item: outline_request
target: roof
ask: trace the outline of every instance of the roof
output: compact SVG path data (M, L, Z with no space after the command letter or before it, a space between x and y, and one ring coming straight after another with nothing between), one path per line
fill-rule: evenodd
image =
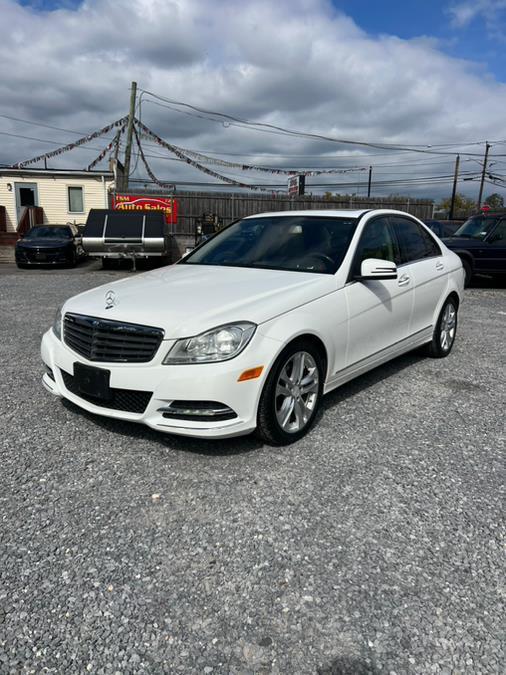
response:
M276 211L270 212L264 212L248 216L248 218L274 216L304 216L309 214L312 216L337 217L357 218L372 209L306 209L304 210Z
M86 177L91 178L99 178L103 176L107 178L113 179L113 173L109 171L93 171L69 169L55 169L25 168L2 167L0 170L0 176L19 176L19 177L28 175L32 176L51 177L57 176L68 177L77 177L82 178Z

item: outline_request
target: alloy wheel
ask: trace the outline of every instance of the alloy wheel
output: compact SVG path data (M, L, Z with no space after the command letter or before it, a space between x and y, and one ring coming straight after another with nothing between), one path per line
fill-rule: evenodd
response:
M448 351L451 347L455 338L456 328L456 308L450 301L444 309L440 326L440 344L443 351Z
M275 392L275 408L277 421L282 429L288 433L296 433L300 431L307 425L311 418L317 403L319 388L319 373L317 363L311 354L305 351L300 351L291 355L282 368L278 377Z

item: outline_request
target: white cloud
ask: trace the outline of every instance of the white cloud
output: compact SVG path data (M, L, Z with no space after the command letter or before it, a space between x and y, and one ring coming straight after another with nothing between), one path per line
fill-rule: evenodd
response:
M452 25L457 28L463 28L467 26L479 17L483 19L488 32L496 37L501 34L500 24L504 25L506 6L506 0L464 0L453 5L448 8L448 12L451 18Z
M391 37L372 38L325 0L247 0L242 3L225 0L88 0L75 11L36 12L11 0L0 0L2 23L0 99L1 113L88 132L126 113L131 79L144 88L178 100L244 117L333 136L398 143L447 143L503 137L506 87L474 64L446 56L429 40L403 40ZM177 144L203 150L256 153L257 162L267 152L293 155L353 152L349 147L261 134L178 114L148 103L143 106L143 120L157 132ZM16 161L49 149L48 145L2 137L0 162ZM204 176L174 162L152 162L156 172L168 179L208 180ZM72 136L0 120L0 130L65 141ZM95 156L82 150L59 164L83 166Z

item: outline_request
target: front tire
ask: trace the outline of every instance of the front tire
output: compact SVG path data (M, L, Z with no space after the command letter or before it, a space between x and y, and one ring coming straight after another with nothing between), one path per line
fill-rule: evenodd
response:
M453 346L456 336L458 320L458 307L455 298L448 298L442 308L435 327L432 340L427 347L427 352L430 357L435 358L443 358L449 355Z
M471 263L467 260L463 258L461 258L462 263L464 271L464 286L465 288L469 287L471 282L472 276L472 268Z
M323 360L312 342L308 340L299 340L288 345L275 362L265 383L260 400L257 417L257 434L266 444L278 446L292 443L304 436L313 424L322 395L324 376Z

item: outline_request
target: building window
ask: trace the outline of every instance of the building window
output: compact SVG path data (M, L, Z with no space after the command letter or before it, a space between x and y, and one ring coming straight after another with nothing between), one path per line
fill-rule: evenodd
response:
M84 213L83 189L82 187L72 186L68 186L68 198L69 212L74 213Z

